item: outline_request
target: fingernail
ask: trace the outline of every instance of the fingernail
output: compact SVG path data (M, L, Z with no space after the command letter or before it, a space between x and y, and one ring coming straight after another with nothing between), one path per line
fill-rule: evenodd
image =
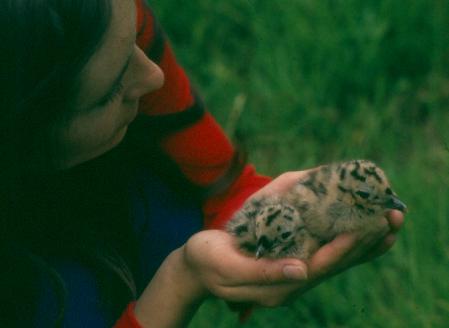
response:
M306 279L307 277L306 269L304 267L297 265L287 265L283 267L283 272L285 277L290 279L301 280Z

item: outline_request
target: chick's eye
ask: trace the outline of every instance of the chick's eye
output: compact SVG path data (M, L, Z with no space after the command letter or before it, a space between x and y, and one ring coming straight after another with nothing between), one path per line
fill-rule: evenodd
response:
M357 195L364 199L367 199L370 195L370 193L366 191L360 190L359 190L355 192Z

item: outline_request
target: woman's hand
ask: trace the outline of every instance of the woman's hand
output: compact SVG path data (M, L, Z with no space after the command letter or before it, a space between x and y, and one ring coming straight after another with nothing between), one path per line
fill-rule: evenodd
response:
M136 302L134 313L137 320L142 327L185 327L203 300L212 294L229 301L256 303L265 306L275 306L283 303L306 279L306 267L304 263L296 259L289 259L273 260L263 259L257 260L244 255L235 247L233 237L224 231L214 230L208 230L196 234L190 238L184 246L172 252L163 263L150 283Z
M384 223L388 227L386 235L368 235L364 236L354 233L348 233L340 235L332 241L321 247L311 258L306 261L307 267L308 277L307 281L297 284L297 290L296 294L303 292L315 286L321 282L351 267L373 259L387 252L393 245L396 239L396 235L399 231L404 221L404 214L396 210L387 212ZM256 198L265 196L280 195L290 190L296 183L318 168L309 170L284 173L256 193L250 196Z
M201 232L193 236L184 247L184 255L187 266L192 273L197 278L205 294L210 293L231 302L247 303L248 302L270 307L280 305L293 296L297 296L329 278L351 267L373 259L383 254L392 247L395 241L395 235L399 230L403 222L403 214L398 211L390 211L387 217L390 227L390 232L380 240L372 237L362 239L356 234L343 234L323 246L306 262L291 258L274 260L265 258L257 260L242 253L236 248L234 238L223 231L211 230Z
M185 327L203 300L211 294L231 302L252 303L270 307L281 305L291 298L301 294L327 279L355 265L372 259L384 253L394 244L395 234L401 227L403 220L402 212L391 211L387 217L391 228L390 233L380 240L362 240L354 234L341 235L319 249L307 263L293 258L275 260L263 258L257 260L241 253L236 247L233 237L225 232L217 230L208 230L196 234L182 247L174 251L164 262L150 283L136 303L135 312L136 318L143 327Z
M307 278L306 264L297 259L283 259L275 260L262 258L258 260L243 254L236 248L234 237L224 231L214 230L208 230L199 233L190 238L184 248L184 252L187 266L194 276L198 278L205 291L225 300L233 302L250 302L265 306L275 306L283 303L298 286L303 286Z

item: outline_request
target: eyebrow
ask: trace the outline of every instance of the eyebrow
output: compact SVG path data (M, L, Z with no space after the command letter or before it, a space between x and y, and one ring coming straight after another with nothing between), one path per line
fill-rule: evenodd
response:
M129 66L131 60L132 54L131 54L126 61L125 65L124 65L120 71L120 72L110 86L108 87L108 91L97 101L91 106L88 107L95 107L104 104L114 91L121 82Z

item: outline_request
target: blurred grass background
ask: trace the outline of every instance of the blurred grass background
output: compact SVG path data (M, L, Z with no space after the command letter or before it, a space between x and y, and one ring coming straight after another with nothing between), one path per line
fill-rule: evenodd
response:
M276 309L258 309L243 327L449 327L449 5L448 0L367 0L363 1L343 0L202 0L190 1L168 0L150 0L151 4L170 38L180 61L202 93L210 110L233 138L247 147L252 161L261 173L275 175L288 170L304 169L324 163L354 158L367 158L378 162L387 172L396 191L410 207L407 221L393 250L378 260L353 269L325 283L304 295L290 306ZM212 300L204 304L192 322L191 327L238 327L236 316L221 301Z

